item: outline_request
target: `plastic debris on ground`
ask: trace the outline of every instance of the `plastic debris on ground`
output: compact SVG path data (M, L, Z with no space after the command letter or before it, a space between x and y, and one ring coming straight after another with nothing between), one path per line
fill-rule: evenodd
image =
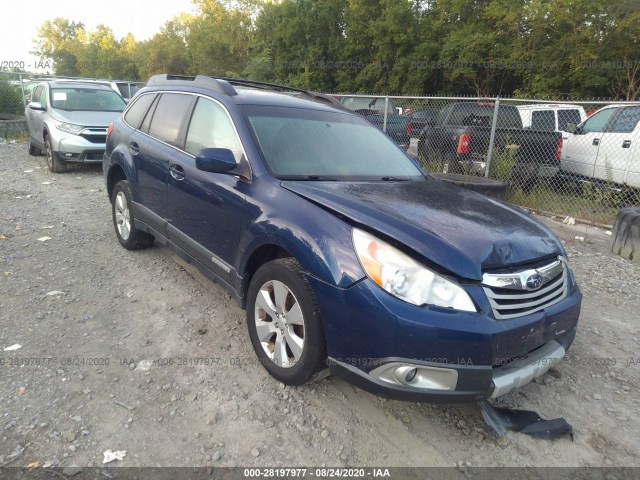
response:
M5 348L4 347L4 351L14 351L19 349L23 347L19 344L15 344Z
M135 368L135 371L149 371L152 365L152 361L150 360L141 360Z
M515 410L496 407L484 400L478 403L485 423L498 437L502 437L510 430L536 437L550 440L554 440L568 435L573 442L574 437L571 425L563 418L559 418L550 420L546 420L539 416L536 412L524 410Z
M45 296L53 296L66 295L66 293L62 291L55 290L53 291L47 292Z
M118 451L106 450L104 454L103 464L111 462L115 460L119 460L119 461L123 460L126 455L126 450Z
M43 237L41 237L37 239L38 241L45 242L52 239L50 238L52 237L45 236Z
M572 216L568 216L563 220L562 224L563 223L567 225L575 225L575 222L576 224L575 218L571 217Z

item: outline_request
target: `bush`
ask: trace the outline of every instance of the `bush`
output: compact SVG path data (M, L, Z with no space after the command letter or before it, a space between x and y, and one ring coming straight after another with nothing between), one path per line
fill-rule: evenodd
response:
M21 92L19 88L4 80L0 80L0 114L23 114L24 108Z

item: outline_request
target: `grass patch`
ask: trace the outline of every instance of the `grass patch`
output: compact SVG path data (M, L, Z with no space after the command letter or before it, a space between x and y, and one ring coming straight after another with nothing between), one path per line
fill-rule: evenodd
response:
M511 203L528 208L535 211L543 211L555 213L559 216L569 216L590 221L596 223L609 225L613 224L620 206L610 204L606 202L595 202L589 195L556 190L547 185L543 184L537 186L527 193L521 189L507 189L506 200Z

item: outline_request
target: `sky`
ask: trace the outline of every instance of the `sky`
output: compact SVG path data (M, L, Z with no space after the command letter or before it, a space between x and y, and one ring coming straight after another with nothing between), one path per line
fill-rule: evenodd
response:
M71 21L82 22L89 31L101 23L111 28L118 39L131 32L137 40L144 40L153 36L165 22L182 12L193 12L192 0L105 0L101 1L91 0L28 0L23 3L16 0L0 0L0 70L9 70L7 62L24 62L24 70L35 71L38 58L28 52L34 49L33 40L37 34L39 27L46 21L60 16Z

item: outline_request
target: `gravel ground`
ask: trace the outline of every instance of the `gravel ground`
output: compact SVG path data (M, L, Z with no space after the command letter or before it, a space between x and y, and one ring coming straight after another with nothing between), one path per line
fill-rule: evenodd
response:
M639 346L640 266L609 254L610 237L601 230L545 220L564 240L585 297L577 338L565 361L542 378L502 398L497 404L535 410L546 418L565 417L575 428L575 440L543 441L512 432L497 440L486 430L477 406L441 406L382 400L338 380L326 379L308 387L288 388L274 381L255 361L244 322L244 314L221 288L207 281L163 247L133 253L120 248L114 233L100 167L78 167L57 176L48 172L43 157L28 157L26 144L0 145L0 348L21 345L17 350L0 352L0 465L99 466L106 450L126 450L126 457L113 463L125 466L367 466L582 466L640 466L640 361Z

